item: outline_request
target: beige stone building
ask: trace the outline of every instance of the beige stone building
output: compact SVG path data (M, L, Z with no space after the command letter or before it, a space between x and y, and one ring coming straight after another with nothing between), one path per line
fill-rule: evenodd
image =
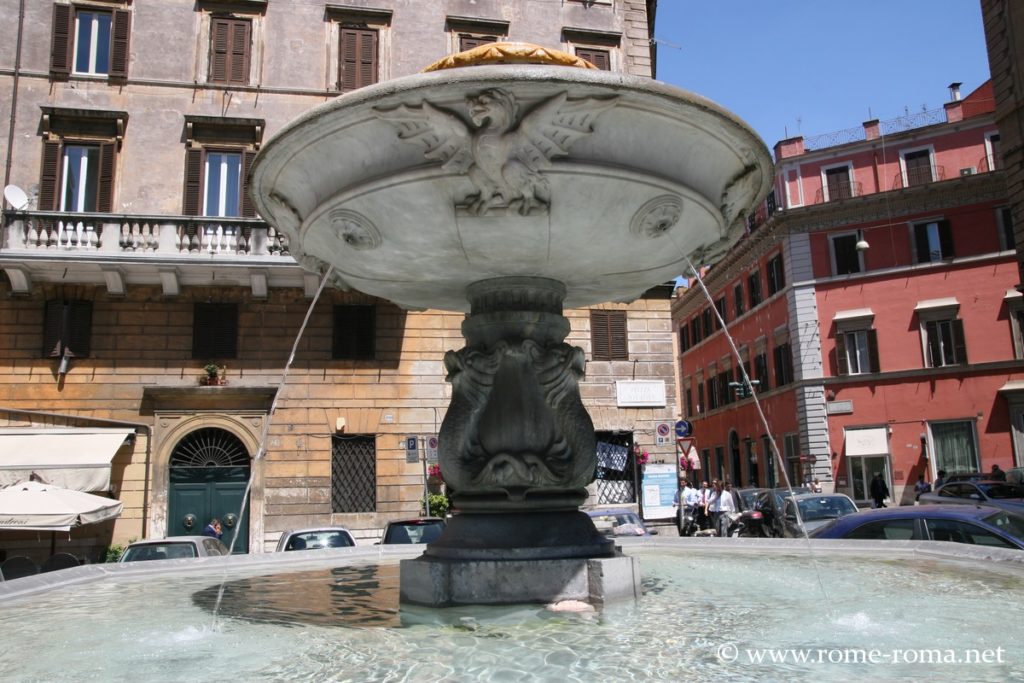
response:
M0 0L10 37L0 45L0 111L6 194L0 261L0 486L30 475L120 499L125 508L116 523L77 527L55 540L63 548L96 562L107 546L142 537L198 533L208 516L223 516L239 534L236 550L268 551L284 528L329 524L347 525L362 542L373 543L388 520L419 514L424 490L424 447L437 432L450 396L442 360L444 351L462 347L461 315L436 311L411 312L363 294L326 288L310 311L321 282L291 259L286 239L255 215L246 194L246 173L260 146L290 119L347 91L416 72L446 54L497 39L534 42L580 55L605 69L652 76L654 0L556 0L411 2L407 0L202 0L39 2ZM670 287L656 288L637 301L566 313L573 326L568 340L587 352L587 378L580 390L602 442L651 450L655 460L674 461L672 446L655 447L655 424L677 418ZM628 469L600 468L592 501L637 503L637 482ZM0 554L45 558L54 542L49 533L0 529ZM283 382L284 369L308 311L308 322ZM406 437L424 436L410 459ZM247 494L248 512L239 520L237 507Z

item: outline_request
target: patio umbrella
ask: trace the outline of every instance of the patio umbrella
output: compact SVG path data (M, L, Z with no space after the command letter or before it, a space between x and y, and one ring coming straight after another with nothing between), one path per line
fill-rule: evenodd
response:
M72 527L100 522L116 518L121 514L123 504L119 501L79 491L66 489L31 480L12 485L0 490L0 529L59 531L69 531Z

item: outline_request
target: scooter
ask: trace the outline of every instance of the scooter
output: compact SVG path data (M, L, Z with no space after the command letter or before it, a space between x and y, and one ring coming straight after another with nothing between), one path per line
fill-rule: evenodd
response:
M694 506L683 506L680 511L681 518L678 525L680 537L693 536L698 528L696 520L696 512Z

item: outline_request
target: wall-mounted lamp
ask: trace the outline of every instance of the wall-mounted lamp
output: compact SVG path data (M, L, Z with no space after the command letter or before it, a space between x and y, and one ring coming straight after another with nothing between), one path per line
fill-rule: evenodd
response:
M869 244L864 237L862 231L858 231L858 239L855 245L855 250L861 253L869 249L870 245Z

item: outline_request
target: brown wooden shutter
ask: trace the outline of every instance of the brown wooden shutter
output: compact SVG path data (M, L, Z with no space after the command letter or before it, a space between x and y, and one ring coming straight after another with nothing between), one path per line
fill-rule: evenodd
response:
M869 329L867 332L868 350L870 365L869 372L881 372L877 338L877 330L873 329Z
M73 61L74 15L74 7L67 4L54 4L53 20L51 40L50 67L50 73L54 76L67 76L71 73Z
M44 315L43 346L42 353L43 357L62 357L67 350L68 355L81 358L89 356L90 352L92 303L88 301L75 301L51 300L46 303Z
M209 81L215 83L226 83L228 79L229 46L230 40L231 24L230 20L214 18L211 22L211 46L209 76Z
M256 217L256 212L249 193L249 172L256 156L256 152L245 149L242 153L242 162L241 211L241 216L246 217Z
M339 79L338 86L342 91L347 91L372 84L377 82L378 67L377 58L378 53L377 40L378 35L376 30L368 29L359 29L342 27L340 41Z
M191 148L186 150L184 179L183 210L183 215L197 216L201 214L202 208L203 176L203 149Z
M250 51L251 41L250 37L251 23L247 20L236 20L231 27L231 39L230 66L228 83L244 85L249 83L250 57Z
M66 327L64 331L64 340L70 355L80 358L90 356L90 350L92 309L92 303L88 301L71 301L66 303Z
M967 364L967 359L964 328L962 319L955 319L950 322L954 348L955 360L956 364Z
M117 9L113 11L111 34L111 54L109 74L110 79L126 79L128 75L131 15L130 11Z
M113 204L112 200L116 163L116 147L114 142L105 142L100 144L100 157L96 210L101 213L109 213L113 211Z
M193 358L208 360L235 358L237 354L238 320L238 305L231 303L196 303L194 307L193 330Z
M576 48L576 55L589 62L599 69L604 70L610 70L610 54L608 50L588 48Z
M481 45L492 43L497 41L497 36L481 36L459 35L459 50L464 51L472 49Z
M927 367L939 367L944 364L941 351L938 324L936 321L927 321L925 325L927 340L928 359Z
M61 334L63 323L63 301L57 300L46 301L44 318L42 357L58 357L62 355Z
M38 203L39 211L56 211L58 207L58 193L61 162L61 143L56 141L44 141Z
M599 311L595 310L590 312L591 330L592 358L595 360L610 360L610 352L609 329L607 317L607 311Z
M624 312L613 312L616 314L612 319L611 351L613 359L628 359L629 355L628 350L628 338L626 324L626 317Z
M845 341L845 333L839 332L836 337L836 353L837 375L844 376L849 374L849 367Z

